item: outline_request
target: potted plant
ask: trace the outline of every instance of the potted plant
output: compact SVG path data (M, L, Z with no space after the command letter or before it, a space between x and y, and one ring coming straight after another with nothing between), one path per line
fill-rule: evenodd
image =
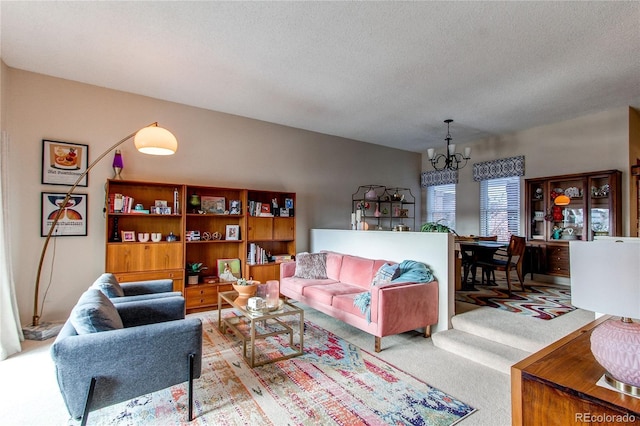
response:
M440 220L436 222L430 222L424 223L421 227L421 232L448 232L452 233L457 236L458 235L454 230L447 226L438 222L440 222Z
M258 281L251 280L247 280L243 278L239 278L236 282L232 284L235 291L238 292L240 297L251 297L256 293Z
M196 262L192 263L188 263L186 268L188 279L187 284L198 284L199 280L199 274L204 270L209 269L201 262Z

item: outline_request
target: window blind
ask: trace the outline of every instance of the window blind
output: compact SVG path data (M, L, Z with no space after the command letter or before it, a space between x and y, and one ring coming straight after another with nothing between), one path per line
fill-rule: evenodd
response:
M507 177L480 181L480 231L483 236L497 235L499 241L508 241L511 235L518 235L520 228L520 179L517 175L511 177Z
M447 185L427 186L427 222L438 222L451 228L451 229L455 229L456 192L456 184L445 184Z

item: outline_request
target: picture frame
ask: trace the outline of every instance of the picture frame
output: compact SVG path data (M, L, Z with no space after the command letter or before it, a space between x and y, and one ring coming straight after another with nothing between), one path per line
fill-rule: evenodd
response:
M226 225L226 230L225 239L228 240L239 240L240 229L239 225Z
M125 242L134 242L136 241L135 236L135 231L121 231L122 237L122 241Z
M229 214L234 215L238 215L242 214L242 205L241 200L230 200L229 203Z
M66 197L66 193L41 192L41 236L46 238L57 215L61 215L51 237L64 236L87 236L87 215L88 195L77 193L72 194L66 206L61 213L59 207Z
M62 185L72 186L80 176L87 170L89 145L43 139L42 150L41 184ZM88 187L88 174L78 184L77 186Z
M293 209L294 207L294 205L293 198L285 198L285 208L288 209Z
M225 205L226 207L225 201L226 201L225 197L211 196L201 196L201 208L205 213L212 214L225 214Z
M236 279L243 277L242 276L240 259L234 258L222 258L217 260L217 272L221 282L235 281L226 276L225 275L225 267L228 263L231 274Z

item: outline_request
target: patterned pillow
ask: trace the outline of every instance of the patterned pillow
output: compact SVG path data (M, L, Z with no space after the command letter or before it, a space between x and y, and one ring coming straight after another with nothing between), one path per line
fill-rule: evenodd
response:
M70 320L79 335L124 328L120 315L117 310L110 300L99 290L95 289L88 289L80 298L71 313Z
M371 286L381 286L389 283L399 275L398 263L391 265L385 262L379 269L374 276L372 281Z
M323 253L299 253L296 258L296 267L294 277L306 279L327 279L326 266L326 253L322 252Z
M122 288L119 284L116 278L113 274L109 273L104 273L94 282L91 288L97 289L101 291L109 298L120 297L124 297L124 292Z

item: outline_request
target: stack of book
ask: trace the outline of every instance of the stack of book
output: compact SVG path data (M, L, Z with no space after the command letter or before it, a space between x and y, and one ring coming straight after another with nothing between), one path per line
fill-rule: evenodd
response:
M247 258L247 263L250 265L264 264L269 262L269 255L265 249L254 243L250 243L249 250Z

